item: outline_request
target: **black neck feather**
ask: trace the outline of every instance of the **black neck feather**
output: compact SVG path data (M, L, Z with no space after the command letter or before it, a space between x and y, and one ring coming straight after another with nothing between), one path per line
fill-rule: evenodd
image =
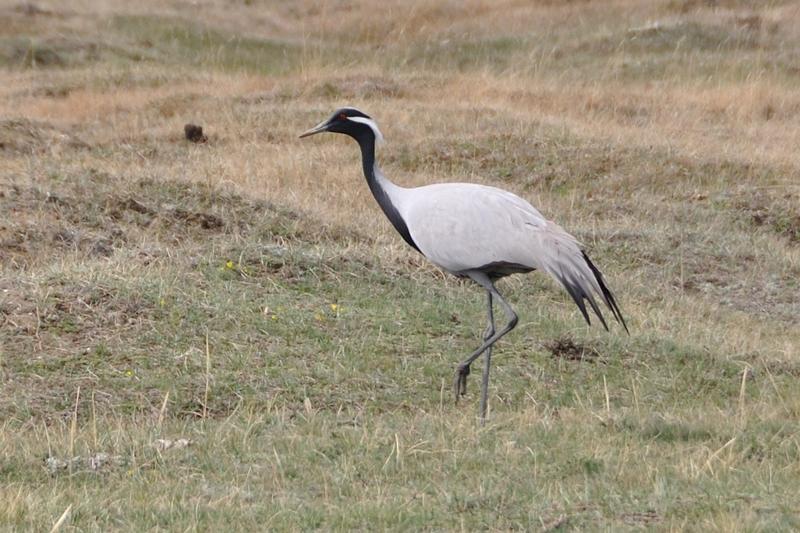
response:
M393 204L386 191L376 177L375 150L375 137L371 130L369 132L354 137L361 149L363 171L369 187L374 197L385 214L394 227L407 243L418 251L420 251L411 236L407 226L401 215Z

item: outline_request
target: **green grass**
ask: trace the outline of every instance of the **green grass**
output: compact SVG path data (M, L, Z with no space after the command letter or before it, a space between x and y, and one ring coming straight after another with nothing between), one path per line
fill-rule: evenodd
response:
M436 410L391 408L380 418L347 404L335 410L312 401L297 405L285 403L278 392L267 406L253 410L243 406L228 417L182 424L159 424L151 417L116 416L113 420L90 420L71 437L68 427L5 427L22 433L28 444L4 470L4 496L10 504L3 522L25 527L47 527L49 518L73 503L73 524L99 523L118 528L184 527L188 524L214 529L233 524L239 529L361 528L377 523L397 528L537 528L562 516L568 529L682 525L689 528L713 526L717 512L733 516L759 529L797 528L792 491L797 450L786 442L798 428L778 423L757 423L733 430L725 423L712 424L644 418L635 415L594 417L576 404L540 414L537 421L513 416L480 432L467 431L474 423L471 416L442 417ZM44 468L42 457L89 456L101 449L113 454L113 460L94 471L82 464L52 474ZM163 435L189 437L190 447L159 452L151 443ZM21 487L29 495L22 502L14 497ZM693 459L691 468L684 468L683 455Z
M799 526L792 495L797 478L797 402L794 367L772 367L762 360L739 361L711 345L653 337L634 323L631 339L585 331L568 341L594 356L576 360L539 341L563 335L567 324L541 308L562 306L571 329L578 320L557 292L514 285L508 293L524 317L521 327L498 347L493 380L493 417L485 430L475 424L474 379L467 400L454 407L449 386L454 362L477 342L475 325L481 323L482 299L475 288L424 273L399 273L384 269L376 256L338 252L343 236L332 229L312 233L308 217L205 186L143 180L119 192L110 176L86 174L43 183L60 201L29 206L57 212L69 231L117 233L119 245L111 259L87 257L68 246L44 254L61 253L60 268L18 268L2 306L13 324L25 318L18 306L34 309L40 323L28 332L5 326L2 356L4 439L2 522L17 528L45 529L71 504L70 523L78 527L137 529L186 527L256 529L352 529L381 523L396 529L507 528L535 529L562 521L561 528L715 527L741 520L760 530ZM158 438L190 438L188 448L160 451L153 446ZM220 227L202 228L202 217L174 216L174 204L188 212L220 217ZM59 470L45 467L47 457L77 461ZM110 458L94 469L88 462L102 452ZM761 412L761 405L780 405L778 412ZM744 367L754 379L741 380Z
M109 20L103 30L114 39L99 39L95 36L72 32L66 36L49 38L33 27L18 35L0 38L0 66L21 69L80 67L89 64L123 65L141 63L173 64L191 68L207 68L232 71L243 70L263 74L278 74L295 67L301 51L299 47L284 41L243 37L215 30L183 18L145 15L118 15Z
M244 70L262 74L277 74L294 67L298 61L300 50L296 45L272 40L243 37L224 33L181 18L140 15L116 16L111 23L113 30L127 37L142 51L142 60L151 60L161 63L174 63L178 65L229 70Z

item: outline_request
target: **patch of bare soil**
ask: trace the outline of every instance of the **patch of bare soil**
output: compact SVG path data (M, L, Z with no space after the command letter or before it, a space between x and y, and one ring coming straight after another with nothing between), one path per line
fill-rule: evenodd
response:
M662 518L655 510L648 510L643 512L634 512L621 515L622 520L627 524L635 526L642 526L646 527L662 520Z
M600 354L595 348L585 344L580 343L568 337L560 337L548 342L543 345L550 353L554 357L571 361L584 362L595 362L598 358Z

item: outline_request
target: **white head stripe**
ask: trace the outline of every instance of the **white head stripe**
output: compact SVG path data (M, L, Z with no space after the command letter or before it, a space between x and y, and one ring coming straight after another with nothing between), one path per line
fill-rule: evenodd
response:
M364 117L351 116L349 117L345 117L349 120L356 122L362 123L368 125L373 131L376 138L376 143L380 143L384 142L383 136L374 120Z

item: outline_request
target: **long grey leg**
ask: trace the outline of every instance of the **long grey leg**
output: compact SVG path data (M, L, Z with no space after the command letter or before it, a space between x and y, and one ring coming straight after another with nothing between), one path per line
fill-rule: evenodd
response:
M488 310L487 308L488 325L481 338L485 343L495 332L492 302L492 293L487 290ZM470 373L470 368L468 367L464 373L459 374L458 389L456 392L456 402L458 401L458 397L466 394L466 389L467 377ZM490 360L492 347L488 347L486 351L487 356ZM485 376L488 372L485 368L484 372Z
M485 363L482 378L482 384L480 405L481 421L482 426L485 422L488 405L488 387L492 350L492 346L489 346L486 350L484 355ZM487 290L488 310L488 325L483 338L484 342L488 340L495 333L495 329L492 302L492 293Z
M498 340L515 327L518 321L518 317L511 307L497 290L487 275L482 272L468 272L467 275L477 283L484 287L489 293L491 297L496 298L501 305L509 321L506 326L486 339L472 354L458 365L454 382L454 389L456 400L457 401L462 389L462 383L465 386L466 377L469 373L469 368L473 361L489 348ZM488 396L488 377L490 364L490 360L487 358L484 374L482 396L482 403L484 403L483 398ZM485 422L485 405L482 405L481 422Z

